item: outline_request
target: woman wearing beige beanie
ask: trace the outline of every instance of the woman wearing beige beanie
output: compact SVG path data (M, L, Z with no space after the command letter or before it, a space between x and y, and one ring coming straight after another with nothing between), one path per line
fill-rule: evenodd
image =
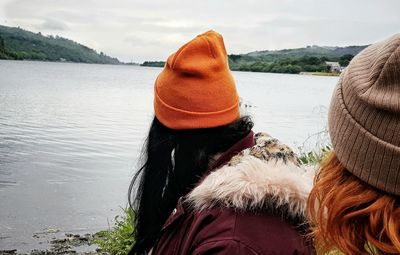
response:
M313 229L313 235L317 250L323 254L332 250L336 249L347 254L400 254L400 33L382 42L371 45L354 58L342 75L334 92L330 108L329 119L329 130L333 146L333 151L324 161L316 177L315 184L308 201L308 213Z

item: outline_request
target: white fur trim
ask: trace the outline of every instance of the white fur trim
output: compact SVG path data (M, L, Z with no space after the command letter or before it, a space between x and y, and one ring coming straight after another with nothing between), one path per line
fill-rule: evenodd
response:
M278 160L264 161L250 155L246 155L242 157L237 165L231 166L227 165L211 173L195 188L189 193L186 199L195 209L202 210L211 208L217 205L241 210L261 210L270 208L272 204L276 208L287 205L289 217L303 217L305 211L307 199L313 183L313 174L298 166L291 162L283 162L283 160Z

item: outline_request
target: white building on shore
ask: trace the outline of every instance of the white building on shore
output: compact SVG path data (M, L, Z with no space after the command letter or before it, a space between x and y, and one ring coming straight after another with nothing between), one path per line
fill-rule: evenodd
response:
M328 67L329 65L329 72L332 73L341 73L343 69L342 68L339 63L340 62L332 62L326 61L325 63Z

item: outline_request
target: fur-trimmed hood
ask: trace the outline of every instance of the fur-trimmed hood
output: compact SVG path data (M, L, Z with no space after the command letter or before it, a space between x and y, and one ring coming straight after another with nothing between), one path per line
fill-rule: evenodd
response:
M259 133L254 136L256 145L241 152L230 160L229 163L215 170L205 177L200 184L187 195L186 200L192 207L198 210L203 210L218 206L232 208L236 210L247 211L271 211L291 219L300 219L304 218L307 199L313 183L314 173L314 169L307 169L301 166L298 159L292 150L287 146L265 133Z

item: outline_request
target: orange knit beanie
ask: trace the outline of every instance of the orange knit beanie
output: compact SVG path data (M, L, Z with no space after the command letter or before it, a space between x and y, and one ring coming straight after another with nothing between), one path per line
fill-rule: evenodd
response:
M209 31L198 36L184 45L176 52L169 57L162 72L159 74L155 83L154 94L154 104L155 114L159 121L169 128L178 130L187 129L209 128L226 125L238 119L240 115L239 110L239 100L234 81L229 69L227 61L227 55L222 36L214 31Z

